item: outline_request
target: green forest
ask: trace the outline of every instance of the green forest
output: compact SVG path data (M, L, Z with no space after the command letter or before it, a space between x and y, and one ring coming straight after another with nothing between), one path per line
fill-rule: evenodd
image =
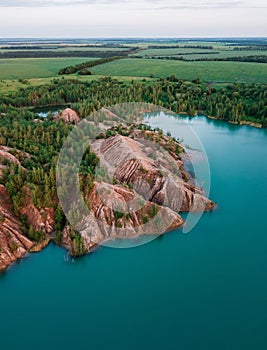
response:
M202 83L199 79L195 79L191 82L180 80L173 75L165 79L158 79L154 81L148 81L144 79L140 81L121 81L107 77L89 82L83 82L77 79L55 79L49 84L35 87L31 86L3 95L0 99L1 113L10 112L23 115L17 108L25 107L28 112L32 107L69 104L82 118L102 107L125 102L143 102L152 103L170 109L176 113L186 113L192 116L202 114L224 120L234 122L248 121L260 123L263 127L267 127L267 91L265 85L257 84L230 84L222 88L216 88L207 83Z

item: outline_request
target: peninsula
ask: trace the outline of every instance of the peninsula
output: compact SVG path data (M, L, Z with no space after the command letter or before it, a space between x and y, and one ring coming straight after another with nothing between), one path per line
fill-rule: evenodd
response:
M71 255L78 256L91 252L93 247L111 239L130 238L145 234L158 234L183 226L183 220L179 213L192 211L211 210L215 204L203 195L201 190L195 187L193 181L185 170L182 158L184 149L173 137L164 135L162 130L152 130L148 125L117 125L103 131L91 144L81 163L80 174L81 190L90 211L90 217L81 219L87 223L80 232L75 231L65 218L56 194L55 175L53 168L47 175L44 164L42 168L28 170L24 165L29 163L33 157L31 154L8 147L1 146L0 151L1 176L0 195L0 269L4 269L29 252L36 252L44 248L51 240L68 249ZM69 108L54 117L53 123L64 125L80 121L77 113ZM98 166L106 171L99 176Z

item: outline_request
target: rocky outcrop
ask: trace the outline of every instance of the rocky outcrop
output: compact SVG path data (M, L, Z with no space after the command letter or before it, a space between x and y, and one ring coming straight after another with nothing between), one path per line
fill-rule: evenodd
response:
M246 125L257 128L262 128L262 124L253 122L245 121L240 121L239 125L240 124L241 125Z
M10 152L13 150L8 147L4 146L0 146L0 157L6 160L11 163L15 163L16 164L21 165L18 159Z
M171 230L175 228L180 227L183 223L181 216L170 209L166 207L161 207L156 204L146 200L135 191L124 187L120 185L99 184L95 182L95 186L89 195L88 200L91 206L91 216L90 224L81 232L86 242L90 242L97 243L111 239L120 238L120 239L134 237L144 234L156 234ZM88 236L88 226L90 231ZM92 225L95 229L91 230Z
M111 137L94 140L91 144L91 148L99 158L102 169L106 169L110 181L96 177L93 187L85 198L90 208L90 213L85 217L78 219L79 231L83 240L82 244L68 226L63 232L63 243L74 255L88 252L97 244L113 239L129 238L147 234L160 234L183 225L183 221L179 213L183 212L211 210L214 206L213 202L204 196L201 190L188 181L190 177L185 170L179 154L182 150L181 146L163 135L158 136L155 132L134 130L127 136L118 135Z
M80 232L83 239L85 252L89 251L97 244L102 243L108 240L117 238L121 239L135 237L144 234L157 234L179 227L183 224L183 220L179 214L166 207L161 207L154 203L145 200L133 190L124 187L120 185L113 185L105 183L99 183L95 182L93 187L86 199L90 206L90 214L80 223L82 228ZM63 243L71 252L73 249L69 227L63 231Z
M12 206L4 185L0 185L0 270L4 269L18 259L23 257L28 252L34 252L39 251L45 247L49 242L51 237L48 235L55 231L55 213L53 208L49 208L37 209L32 202L30 189L25 186L23 189L24 197L24 202L20 212L21 215L25 215L27 218L27 224L32 227L35 231L43 232L44 234L48 234L47 238L37 243L31 240L24 235L25 228L22 230L22 223L18 217L14 214ZM4 146L0 146L0 177L2 176L2 172L9 164L13 163L24 169L21 164L21 159L30 158L30 154Z
M204 196L202 192L192 184L187 181L189 177L184 170L183 163L175 153L164 149L162 141L159 148L152 139L152 142L147 142L146 133L140 133L132 138L119 135L105 139L95 140L91 146L100 159L101 164L107 168L109 175L122 184L123 183L133 187L136 192L146 200L171 209L176 212L183 212L209 210L214 207L214 203Z
M35 231L41 231L45 233L46 234L51 234L55 229L55 213L53 208L46 208L38 209L30 202L24 206L21 210L21 214L27 216L27 224L32 226L33 227Z
M38 243L37 243L31 248L29 250L30 253L35 253L39 252L45 248L46 247L47 247L51 240L50 238L47 238L42 241Z
M30 249L34 246L33 242L24 236L21 225L19 221L15 216L11 209L10 202L4 186L0 184L0 270L4 269L12 263L18 259L22 258L27 252Z
M80 121L80 119L76 111L73 110L69 108L64 109L62 112L55 115L54 118L55 121L62 120L68 124L75 124L75 125L79 123Z
M14 149L6 146L1 146L0 144L0 178L2 175L2 173L5 168L6 168L6 164L11 163L13 163L18 165L22 168L21 164L20 159L30 158L30 156L28 153L17 150Z
M21 215L26 215L28 225L33 227L35 231L43 232L46 236L42 241L38 242L32 241L24 235L21 222L15 215L12 210L9 198L3 185L0 185L0 270L4 269L18 259L23 257L28 252L32 253L34 252L38 252L45 248L53 237L51 235L55 230L55 213L53 208L49 208L37 209L33 204L31 200L30 191L25 188L25 199L24 204L20 212Z
M63 230L62 235L56 236L57 242L61 242L73 255L80 255L91 251L93 247L108 240L130 238L142 235L150 235L160 234L184 225L180 212L211 210L215 204L204 196L201 190L194 186L184 168L184 164L180 156L183 149L175 140L165 136L161 133L147 130L140 130L132 127L125 131L126 137L119 134L106 138L105 134L91 143L91 149L100 158L100 163L107 172L103 178L100 171L100 179L97 175L89 191L85 191L85 199L90 209L88 215L84 217L77 215L78 233L67 224ZM55 210L51 208L38 208L34 205L30 188L26 186L23 187L24 202L20 209L20 214L27 219L27 225L36 233L43 232L42 241L36 244L23 235L22 225L12 212L5 188L2 184L0 190L0 269L4 269L14 261L29 252L36 252L42 250L55 236ZM67 123L77 123L79 119L67 108L56 120L63 118ZM7 149L1 148L2 157L21 166L19 160ZM74 209L71 202L70 210ZM74 211L74 216L78 213Z

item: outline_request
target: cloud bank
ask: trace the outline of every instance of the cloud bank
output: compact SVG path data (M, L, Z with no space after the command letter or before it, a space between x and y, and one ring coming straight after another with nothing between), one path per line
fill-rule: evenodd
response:
M137 1L131 0L0 0L0 7L65 7L69 6L92 5L111 5L118 4L131 5L135 4L137 8L142 5L152 10L164 10L168 9L172 10L193 9L207 9L234 8L266 8L263 0L257 0L253 2L245 0L227 1L213 0L200 2L202 1L189 0L185 1L165 0L141 0Z
M266 25L267 21L266 0L152 0L0 0L0 37L123 37L172 37L217 36L267 36Z

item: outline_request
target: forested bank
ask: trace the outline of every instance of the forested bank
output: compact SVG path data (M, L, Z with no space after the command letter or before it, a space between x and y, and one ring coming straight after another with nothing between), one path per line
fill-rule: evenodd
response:
M267 127L267 94L266 85L261 84L231 84L222 89L217 89L211 84L203 83L198 79L188 82L177 79L174 75L165 79L160 79L153 81L119 81L109 77L103 78L89 82L83 82L77 79L68 79L64 78L53 80L49 85L35 86L28 86L18 91L0 96L1 112L4 113L10 109L10 107L16 108L21 107L34 107L46 105L63 105L69 103L78 113L82 118L104 106L125 102L147 102L165 107L177 113L188 113L189 115L204 114L228 121L235 122L248 121L262 124L263 127Z

